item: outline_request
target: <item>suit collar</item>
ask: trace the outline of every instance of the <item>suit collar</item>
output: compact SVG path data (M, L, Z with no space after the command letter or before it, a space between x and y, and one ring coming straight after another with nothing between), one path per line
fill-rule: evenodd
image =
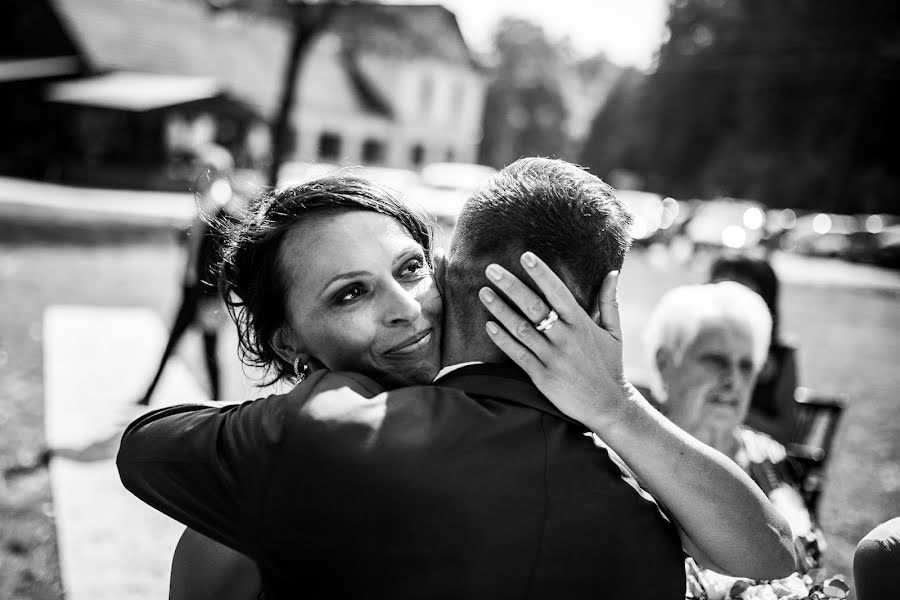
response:
M583 427L583 425L563 414L536 388L526 373L515 365L498 363L479 363L461 367L443 376L435 385L460 389L469 395L488 397L526 406Z

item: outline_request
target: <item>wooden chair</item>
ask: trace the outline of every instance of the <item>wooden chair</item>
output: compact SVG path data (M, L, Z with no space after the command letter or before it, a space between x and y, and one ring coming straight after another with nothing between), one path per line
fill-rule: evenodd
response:
M795 427L791 443L787 445L788 463L800 485L802 496L813 517L818 520L818 507L821 495L824 489L826 469L831 454L834 437L847 401L846 395L836 394L824 394L805 387L797 387L794 395L796 416Z

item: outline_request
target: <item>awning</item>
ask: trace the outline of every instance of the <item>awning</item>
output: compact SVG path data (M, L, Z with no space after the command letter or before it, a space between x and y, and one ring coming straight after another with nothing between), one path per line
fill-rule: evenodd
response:
M75 74L79 71L79 60L77 56L58 56L54 57L43 57L12 59L0 59L0 82L17 81Z
M47 92L47 99L53 102L108 108L126 111L140 112L173 106L215 97L221 93L221 87L215 79L203 77L191 77L132 72L116 72L89 78L57 83L50 85Z

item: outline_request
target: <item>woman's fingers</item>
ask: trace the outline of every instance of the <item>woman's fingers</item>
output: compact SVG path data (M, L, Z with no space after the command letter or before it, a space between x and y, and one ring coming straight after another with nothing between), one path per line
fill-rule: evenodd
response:
M484 305L509 334L524 345L526 349L539 357L548 355L550 342L531 322L524 318L509 306L494 291L487 287L482 287L479 292L479 297Z
M528 274L534 281L552 307L565 322L575 323L580 315L585 313L567 286L544 261L531 252L525 252L521 257L520 261Z
M485 272L490 281L507 296L532 323L539 323L547 317L551 309L537 294L508 270L496 264L490 264Z
M622 334L619 311L617 292L617 288L619 276L619 271L611 271L604 279L599 297L599 304L600 324L614 339L622 341Z
M485 326L486 331L494 343L514 362L527 373L533 381L538 382L545 369L543 363L530 351L496 323L492 321L488 321Z

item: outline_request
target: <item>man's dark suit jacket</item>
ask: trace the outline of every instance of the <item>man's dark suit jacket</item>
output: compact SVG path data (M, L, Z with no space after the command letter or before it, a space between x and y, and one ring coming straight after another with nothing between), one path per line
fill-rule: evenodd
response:
M200 532L257 560L269 598L431 598L478 599L585 597L611 599L676 599L685 596L683 556L676 528L624 481L606 452L585 435L585 427L566 419L517 368L475 364L450 373L438 385L405 388L382 393L372 381L353 374L318 374L288 394L222 408L183 406L160 409L133 422L124 436L117 463L124 485L142 500Z

